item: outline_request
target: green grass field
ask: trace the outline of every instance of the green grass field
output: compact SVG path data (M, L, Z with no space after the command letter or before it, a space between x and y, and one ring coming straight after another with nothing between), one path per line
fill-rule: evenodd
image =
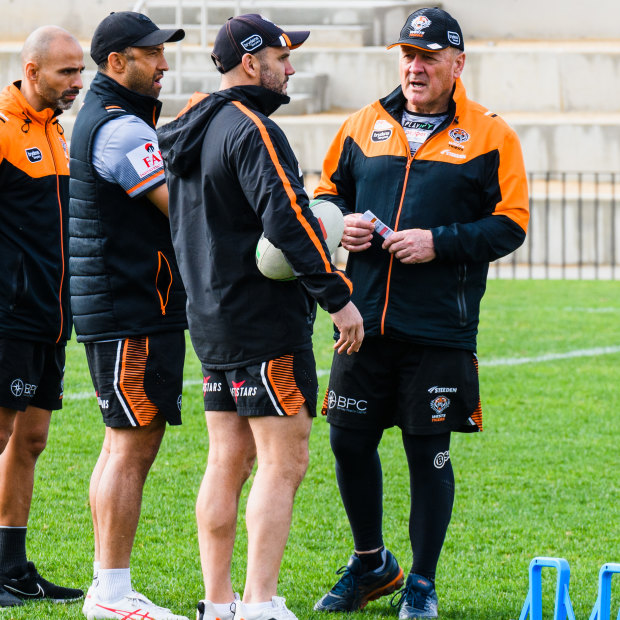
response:
M572 567L571 598L577 619L588 619L596 597L598 571L603 562L620 561L620 388L620 283L598 281L490 281L484 302L479 340L480 371L485 430L483 434L454 436L451 453L457 481L456 505L436 578L442 620L505 620L518 618L528 589L528 564L537 555L565 557ZM132 559L133 585L155 601L193 619L196 601L203 595L194 517L194 501L204 468L208 446L202 409L201 370L190 348L187 356L182 427L169 430L146 486L142 516ZM92 536L87 494L90 473L99 451L104 429L90 383L83 347L72 341L68 349L65 409L53 417L48 447L39 462L28 539L29 555L44 576L59 583L88 588L92 570ZM346 562L353 546L334 478L327 423L319 418L314 422L309 472L298 494L291 533L281 573L280 593L301 620L325 617L312 611L313 603L335 582L335 570ZM408 506L408 474L397 430L387 431L381 449L385 479L385 541L407 571L411 561L407 532ZM30 603L20 608L4 609L1 618L28 619L80 618L82 604L60 605ZM331 325L323 312L317 321L315 350L323 394L331 357ZM245 529L241 518L234 564L234 585L242 592L244 575ZM350 617L371 620L398 616L385 597ZM544 572L545 618L551 618L555 572ZM614 584L612 619L619 612L620 576Z

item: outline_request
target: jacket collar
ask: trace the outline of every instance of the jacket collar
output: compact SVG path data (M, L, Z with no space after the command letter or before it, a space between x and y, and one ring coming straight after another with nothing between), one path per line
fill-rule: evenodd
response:
M13 112L18 115L24 115L30 120L44 125L62 113L61 110L53 110L50 108L45 108L40 111L36 111L29 103L21 91L21 80L12 83L5 89L5 93L12 102Z
M232 101L237 101L267 116L272 114L282 105L290 102L290 96L280 94L261 86L249 85L237 86L225 90L217 91L217 94Z
M381 104L391 116L400 123L406 100L399 85L394 91L379 101ZM448 111L448 117L441 126L442 128L450 124L456 116L458 110L462 108L463 103L466 99L466 92L464 87L460 78L457 78L449 104Z
M91 83L90 90L99 97L105 106L112 105L119 105L126 111L138 117L149 125L154 129L161 111L162 103L156 98L138 93L127 88L108 76L98 71L96 75Z

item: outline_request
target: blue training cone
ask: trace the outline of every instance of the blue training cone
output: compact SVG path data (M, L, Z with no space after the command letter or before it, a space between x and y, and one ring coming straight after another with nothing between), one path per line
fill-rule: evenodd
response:
M599 574L599 582L598 597L589 620L611 620L611 583L613 574L620 573L620 563L607 563L601 567ZM620 620L620 610L619 608L617 620Z
M563 558L537 557L531 561L529 568L529 590L521 612L519 620L525 620L529 614L530 620L542 620L542 567L557 568L557 579L554 614L553 620L576 620L569 595L570 568L567 561Z

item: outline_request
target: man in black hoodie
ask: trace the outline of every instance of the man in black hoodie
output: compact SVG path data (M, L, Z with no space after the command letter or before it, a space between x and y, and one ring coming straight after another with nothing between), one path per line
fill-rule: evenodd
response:
M279 569L289 531L294 497L308 464L308 438L316 408L317 382L311 340L316 302L330 313L340 333L334 349L351 354L359 349L363 336L362 320L350 299L352 289L347 277L333 266L319 226L309 209L299 165L281 129L267 117L289 99L286 95L287 80L294 72L289 59L290 51L305 42L309 32L286 32L256 13L229 19L217 36L212 57L222 76L221 90L198 101L172 123L159 130L159 143L166 161L173 242L188 296L188 320L192 341L203 366L205 406L209 441L208 463L197 502L199 540L206 598L198 604L198 619L295 620L281 597L276 596ZM239 494L257 459L258 466L247 504L248 560L243 602L238 601L231 584L230 567L236 527ZM255 259L256 245L262 232L286 255L297 278L289 282L266 279L257 269Z

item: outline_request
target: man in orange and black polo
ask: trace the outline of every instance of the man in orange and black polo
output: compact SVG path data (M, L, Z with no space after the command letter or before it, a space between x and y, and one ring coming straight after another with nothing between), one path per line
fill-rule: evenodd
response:
M78 41L62 28L46 26L36 30L26 39L22 52L23 78L6 87L0 95L0 454L0 607L21 605L23 600L50 599L57 601L75 600L84 594L81 590L56 586L42 578L26 556L26 532L32 497L36 461L46 444L52 411L62 408L65 347L71 332L67 268L69 159L59 115L70 108L82 87L83 53Z
M341 579L314 607L320 611L353 611L399 587L405 578L394 556L384 546L382 534L382 472L377 449L385 428L399 426L410 472L411 508L409 531L414 558L400 602L399 618L437 618L435 571L451 515L455 482L449 453L451 433L483 430L478 384L476 346L480 302L485 289L489 262L514 251L524 240L529 217L527 184L518 137L500 117L467 98L460 78L465 62L463 36L458 22L442 9L425 7L410 15L392 47L399 46L400 86L384 98L363 108L344 123L328 151L316 196L336 202L345 215L344 248L350 251L346 271L354 285L353 299L363 316L367 336L358 354L334 358L325 405L340 492L351 525L355 550Z

